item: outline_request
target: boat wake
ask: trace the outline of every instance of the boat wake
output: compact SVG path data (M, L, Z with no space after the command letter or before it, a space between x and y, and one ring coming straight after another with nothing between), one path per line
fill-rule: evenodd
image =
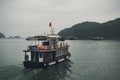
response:
M65 76L72 72L71 68L70 70L71 66L71 61L69 60L65 61L63 61L63 62L56 65L52 66L42 69L33 69L29 68L28 70L28 68L24 68L22 64L16 65L10 65L2 67L0 67L0 80L59 80L59 79L61 80L65 78Z

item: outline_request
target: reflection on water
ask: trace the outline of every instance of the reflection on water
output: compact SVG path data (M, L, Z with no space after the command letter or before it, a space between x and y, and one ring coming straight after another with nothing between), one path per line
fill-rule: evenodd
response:
M67 78L70 80L69 75L72 71L71 68L71 64L73 63L69 60L67 60L63 62L58 64L58 65L51 66L47 68L41 69L28 69L20 67L23 65L15 66L13 65L9 66L11 65L5 67L1 67L0 72L1 72L0 75L0 80L19 80L17 79L22 80L65 80Z

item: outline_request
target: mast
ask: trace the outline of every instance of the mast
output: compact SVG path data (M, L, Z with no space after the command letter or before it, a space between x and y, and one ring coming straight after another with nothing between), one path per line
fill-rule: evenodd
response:
M53 33L55 32L53 26L52 28L52 23L50 21L49 26L51 29L51 34L55 34Z
M52 26L51 29L51 34L54 34L54 31Z

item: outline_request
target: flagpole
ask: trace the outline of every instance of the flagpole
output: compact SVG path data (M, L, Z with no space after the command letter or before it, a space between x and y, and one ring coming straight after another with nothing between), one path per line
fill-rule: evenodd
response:
M51 21L49 24L49 27L51 27L51 34L54 34L54 30L53 29Z
M53 28L51 26L51 34L54 34Z

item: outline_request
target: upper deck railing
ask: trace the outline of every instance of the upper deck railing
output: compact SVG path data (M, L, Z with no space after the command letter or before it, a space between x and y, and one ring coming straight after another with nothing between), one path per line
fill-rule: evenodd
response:
M45 46L41 45L41 46L36 45L32 46L28 46L27 50L22 50L25 52L32 52L30 51L39 52L47 52L54 51L67 48L70 46L67 44L65 45L59 45L52 47L54 46Z
M30 45L26 48L28 49L23 51L49 51L54 50L61 49L69 47L69 45L68 44L63 42L64 40L65 39L61 38L62 37L56 34L48 34L44 36L36 36L27 38L26 40L32 41L32 45ZM39 41L42 42L40 46ZM33 40L35 42L33 45Z

